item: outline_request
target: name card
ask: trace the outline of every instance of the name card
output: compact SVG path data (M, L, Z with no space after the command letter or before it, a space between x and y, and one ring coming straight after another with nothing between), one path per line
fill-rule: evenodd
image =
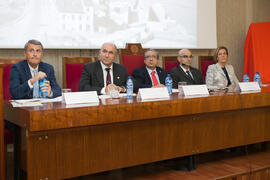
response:
M160 88L140 88L138 94L138 98L141 98L142 100L159 99L169 99L170 97L168 92L167 87L162 87Z
M256 91L260 91L261 89L258 83L259 82L239 82L239 85L241 92Z
M71 104L88 103L94 103L98 105L99 103L99 99L96 91L86 91L82 92L75 92L63 93L64 100L66 104Z
M186 86L182 86L183 92L185 96L201 96L199 95L204 96L209 95L209 93L206 85L190 85Z

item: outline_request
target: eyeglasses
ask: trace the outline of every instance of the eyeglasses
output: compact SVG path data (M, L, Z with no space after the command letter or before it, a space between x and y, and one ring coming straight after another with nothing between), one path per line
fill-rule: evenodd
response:
M184 55L179 57L187 59L188 58L192 59L194 57L192 55L188 56L186 55Z
M33 50L35 49L31 49L27 51L30 52L32 55L35 51L36 54L38 54L42 53L42 50L41 49Z
M218 53L218 56L223 55L227 55L227 53L225 52L223 53Z
M149 58L157 59L157 56L153 55L151 56L145 56L145 59L151 59Z

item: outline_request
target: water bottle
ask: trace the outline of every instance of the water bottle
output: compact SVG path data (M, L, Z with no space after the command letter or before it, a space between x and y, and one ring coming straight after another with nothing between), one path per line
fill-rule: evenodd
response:
M127 98L132 98L133 96L133 82L131 76L128 76L128 81L127 79L126 86Z
M172 94L172 88L173 82L171 77L170 74L168 74L165 80L165 86L167 87L169 95L170 94Z
M258 82L258 83L261 88L261 77L257 71L254 76L254 82Z
M246 71L243 77L243 82L249 82L249 77L247 72Z
M46 98L47 96L47 92L42 92L41 88L42 88L45 83L46 79L47 78L43 78L39 80L39 97L42 98Z

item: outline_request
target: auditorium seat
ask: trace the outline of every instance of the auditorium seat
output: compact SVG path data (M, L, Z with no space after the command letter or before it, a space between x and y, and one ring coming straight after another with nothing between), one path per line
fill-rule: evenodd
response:
M171 72L169 71L174 67L179 65L179 63L177 59L177 56L162 56L162 61L163 67L167 72Z
M126 68L129 74L130 75L131 75L133 71L137 68L144 66L144 53L145 53L147 49L143 49L140 43L127 43L125 49L120 49L119 52L120 64L123 64Z
M96 61L99 58L95 57L87 56L89 57L62 57L62 72L63 82L63 86L64 90L66 88L71 89L72 92L77 92L78 90L79 83L83 69L84 64L87 63Z
M201 71L203 78L204 82L205 80L206 74L208 66L216 63L216 61L214 61L214 56L199 56L198 58L199 70Z
M11 99L11 95L9 89L9 78L10 70L13 64L14 64L24 59L25 58L15 58L5 59L1 58L0 61L1 64L4 64L3 73L3 99L5 100L9 100ZM13 134L10 129L5 128L4 133L5 144L12 144L14 140L13 135Z
M10 70L13 64L14 64L26 58L8 58L10 59L4 58L0 58L0 64L4 64L3 73L3 99L5 100L9 100L11 99L11 95L9 89L9 80ZM4 121L5 123L4 135L5 151L5 155L7 158L7 144L14 144L14 129L11 124L6 121ZM17 157L14 153L14 164L17 160ZM15 165L14 166L15 168Z

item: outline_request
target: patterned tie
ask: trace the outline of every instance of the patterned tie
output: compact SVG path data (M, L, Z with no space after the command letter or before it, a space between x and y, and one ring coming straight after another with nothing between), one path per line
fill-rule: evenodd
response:
M33 98L38 98L39 96L39 83L37 80L33 85ZM32 72L34 76L38 73L36 69L34 70L32 70Z
M111 68L105 68L105 69L107 72L106 85L109 86L107 85L111 84L111 80L110 71Z
M153 81L153 86L157 86L159 84L155 74L155 71L152 71L151 73L152 83Z

